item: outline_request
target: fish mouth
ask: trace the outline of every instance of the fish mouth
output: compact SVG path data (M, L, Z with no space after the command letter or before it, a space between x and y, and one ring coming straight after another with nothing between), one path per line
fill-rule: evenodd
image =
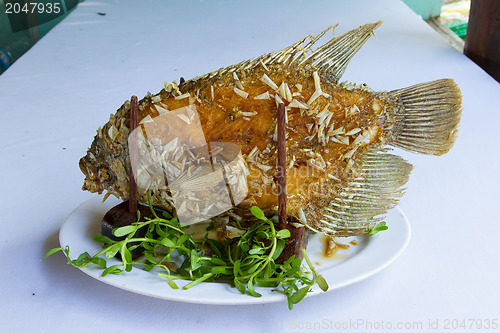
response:
M94 193L102 194L104 190L109 188L109 187L113 182L113 175L111 171L103 164L95 166L91 163L91 159L88 154L81 158L79 162L79 167L81 171L85 176L84 183L81 189Z
M98 176L98 173L96 169L89 160L89 156L87 155L79 159L79 167L81 171L85 176L84 183L82 187L83 190L86 190L92 193L96 193L101 194L104 188Z

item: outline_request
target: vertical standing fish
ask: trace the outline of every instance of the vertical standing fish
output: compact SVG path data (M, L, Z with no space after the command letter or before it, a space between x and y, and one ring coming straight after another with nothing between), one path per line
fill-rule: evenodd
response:
M297 223L327 235L346 236L364 233L381 219L386 211L396 205L411 170L411 165L398 156L387 153L387 146L393 146L417 153L440 155L447 153L454 143L461 114L461 93L452 79L443 79L389 92L375 92L365 86L338 82L350 60L381 23L377 22L365 25L330 40L317 48L312 47L330 28L314 37L309 36L282 50L239 63L184 82L179 85L168 81L158 94L147 96L139 102L139 122L154 122L157 116L194 104L207 142L232 142L240 147L247 173L248 194L243 202L225 214L239 219L250 205L256 205L272 214L277 212L278 201L275 176L277 171L276 118L278 103L284 103L286 112L287 157L287 212ZM80 161L80 168L86 176L82 189L100 193L104 191L126 200L128 196L128 126L129 102L125 102L103 127L99 129L90 149ZM151 189L152 204L172 211L173 205L170 189ZM147 191L138 194L139 201L146 202ZM158 142L159 151L172 143Z

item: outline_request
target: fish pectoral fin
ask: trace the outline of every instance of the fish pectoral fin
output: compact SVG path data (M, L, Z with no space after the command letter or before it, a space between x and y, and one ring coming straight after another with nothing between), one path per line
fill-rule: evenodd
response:
M407 183L412 166L402 158L395 155L373 151L369 151L363 158L361 169L356 177L348 181L342 191L333 197L328 205L318 210L311 206L303 207L304 216L301 220L307 219L307 226L314 230L333 236L351 236L365 233L383 219L383 214L396 206L404 191L402 187Z
M461 116L461 93L455 82L451 79L441 79L389 92L389 94L399 99L402 105L395 113L396 123L386 143L412 152L425 154L440 155L447 153L453 146L458 133L458 127Z

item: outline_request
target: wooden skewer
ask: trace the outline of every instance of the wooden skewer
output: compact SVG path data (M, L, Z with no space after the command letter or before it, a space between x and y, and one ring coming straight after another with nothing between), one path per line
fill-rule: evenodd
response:
M278 172L277 179L279 192L278 193L278 215L279 225L281 229L285 229L287 224L286 201L286 147L285 110L284 104L280 103L278 106L277 121L277 137L278 159Z
M130 140L129 145L129 160L130 158L129 171L130 178L129 183L129 203L128 207L129 213L137 213L137 185L135 180L134 173L132 168L137 165L137 144L136 140ZM137 96L131 96L130 108L129 131L129 136L137 126L138 120L138 105Z
M282 252L275 262L280 263L289 258L293 255L297 258L302 259L303 255L301 249L306 248L308 240L307 231L305 227L295 227L287 222L286 193L286 111L283 103L278 104L277 125L277 133L278 163L278 167L277 180L279 192L278 195L278 229L288 229L292 235L285 240L285 246Z

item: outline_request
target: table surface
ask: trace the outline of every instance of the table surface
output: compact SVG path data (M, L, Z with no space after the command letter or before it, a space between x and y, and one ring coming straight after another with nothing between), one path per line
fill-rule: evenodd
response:
M464 56L458 52L399 0L311 1L150 1L85 1L0 77L0 106L3 128L0 134L1 233L0 238L0 326L2 331L91 332L95 331L128 332L155 330L174 332L206 331L263 331L356 330L403 326L409 331L419 327L444 329L464 320L475 319L486 325L500 319L498 215L500 151L496 126L500 123L500 85ZM409 218L412 228L412 238L408 248L394 264L372 278L333 292L308 298L289 311L285 303L237 306L211 306L167 301L135 294L106 285L67 265L61 253L42 261L45 252L58 245L58 232L67 215L81 203L95 196L81 190L83 177L78 167L78 159L84 155L96 131L123 102L134 94L140 96L161 90L164 81L193 77L230 64L284 47L304 36L338 22L337 34L381 18L385 22L352 61L342 80L366 84L374 90L389 90L445 77L454 78L463 93L463 112L458 139L451 152L441 157L418 155L396 151L415 166L399 206Z

